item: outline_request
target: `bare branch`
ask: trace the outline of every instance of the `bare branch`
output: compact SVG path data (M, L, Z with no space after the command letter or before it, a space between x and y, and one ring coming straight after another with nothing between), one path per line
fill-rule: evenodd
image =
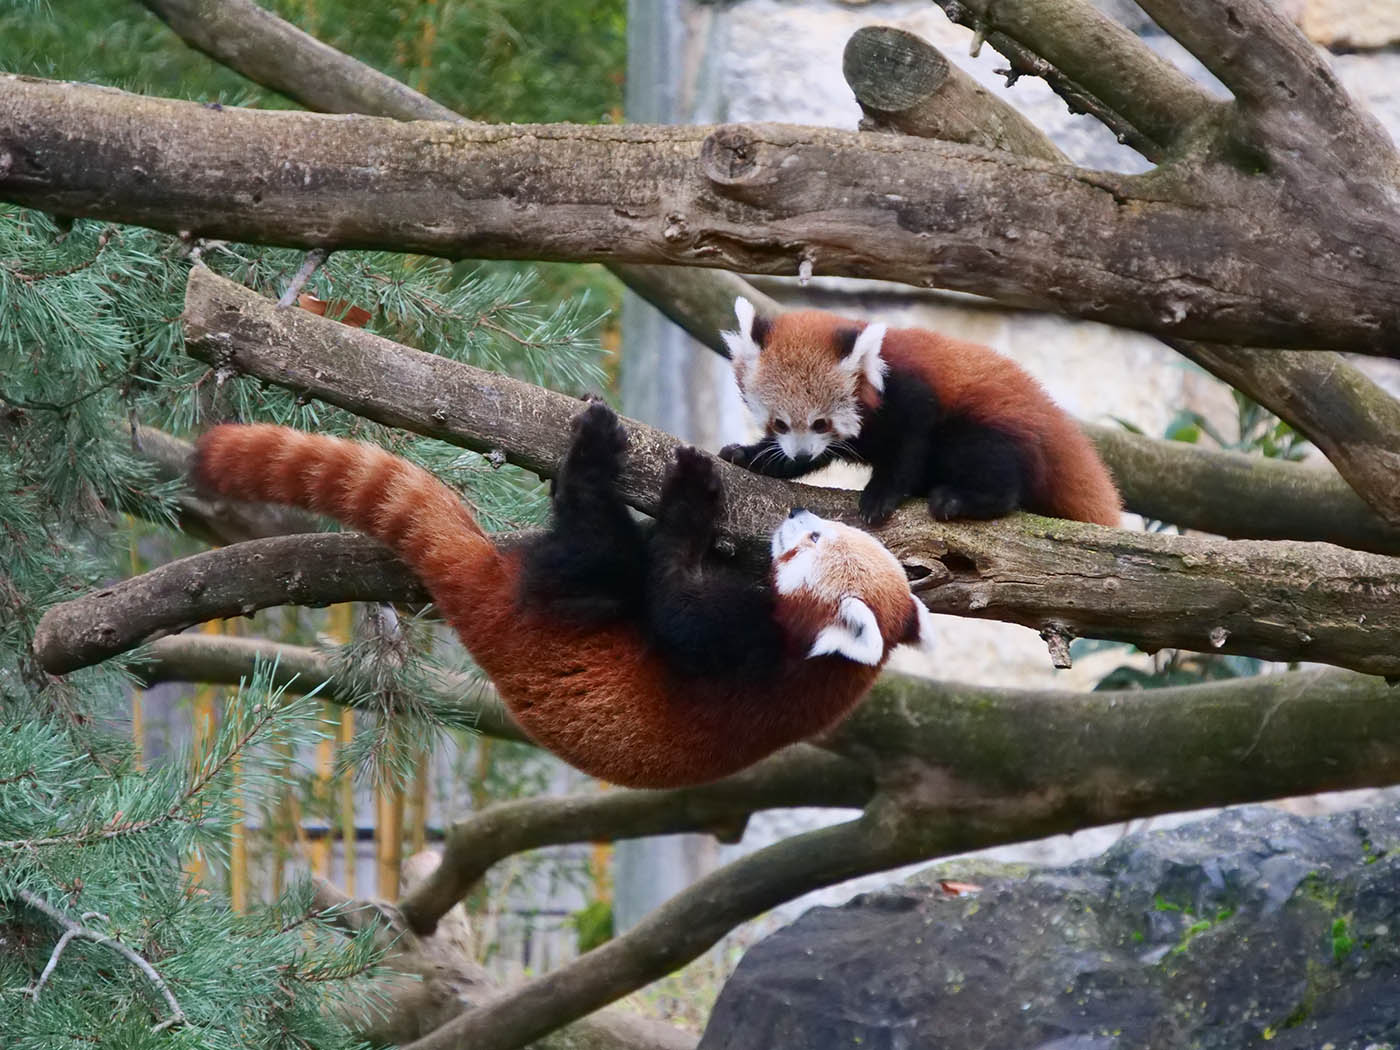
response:
M807 258L824 273L882 277L958 289L1181 337L1400 354L1400 213L1357 195L1283 193L1234 168L1218 167L1179 180L1097 173L948 144L775 125L712 128L628 126L481 127L244 110L138 97L106 89L7 77L0 121L0 196L25 205L207 236L325 248L372 246L447 256L684 263L750 272L791 273ZM613 201L618 186L627 186L625 207ZM1118 252L1122 244L1150 246L1151 251Z
M1143 10L1196 57L1233 92L1239 106L1251 117L1264 117L1271 131L1296 141L1314 137L1316 127L1328 127L1341 172L1361 166L1373 174L1377 146L1393 155L1389 137L1374 119L1357 109L1319 51L1284 16L1280 7L1265 0L1139 0ZM1252 121L1255 130L1264 124Z
M187 557L48 610L35 633L33 650L49 673L65 673L131 649L144 640L212 619L249 615L259 609L287 603L321 606L340 601L396 601L424 603L430 599L415 578L388 550L367 537L351 534L321 534L256 540Z
M163 978L145 958L115 938L74 921L33 892L20 888L15 891L18 898L31 907L41 912L64 929L64 934L34 992L36 999L38 989L56 964L61 946L72 938L87 940L120 954L141 971L164 998L170 1009L170 1016L153 1027L153 1034L186 1022L185 1013Z
M343 682L330 652L260 639L197 634L163 637L147 645L132 669L147 683L174 681L219 683L234 685L251 675L257 660L275 664L274 685L298 695L326 683L318 696L332 702L344 702L354 688ZM462 721L471 721L477 732L496 738L527 742L525 732L515 723L493 689L475 677L421 669L420 680L426 680L435 695L434 704L440 711L458 705Z
M257 83L273 88L311 108L322 112L378 114L404 120L463 120L460 116L388 76L347 57L248 0L143 0L144 5L169 25L183 40Z
M848 40L843 56L843 73L866 117L862 130L891 130L921 137L970 144L1063 163L1069 159L1016 109L989 92L945 58L939 50L912 33L890 26L869 26L858 31Z
M312 109L338 113L358 113L399 119L468 121L423 95L376 72L354 58L326 46L248 0L142 0L182 38L253 81L272 87ZM610 268L629 287L698 339L719 343L716 333L730 321L733 299L741 294L757 304L767 298L738 276L725 271L637 264L619 264Z
M1177 68L1144 45L1134 34L1082 0L935 0L951 20L983 34L988 43L1009 60L1013 76L1032 75L1041 77L1066 100L1072 112L1088 112L1123 141L1151 160L1160 160L1182 140L1195 122L1221 106Z
M724 841L737 841L751 813L764 809L799 806L864 807L874 791L870 776L858 765L808 746L800 745L788 748L737 775L700 787L657 791L619 790L566 798L532 798L497 804L454 825L447 837L443 862L400 906L411 928L420 934L431 933L439 918L463 898L492 865L514 854L548 845L689 832L710 833Z

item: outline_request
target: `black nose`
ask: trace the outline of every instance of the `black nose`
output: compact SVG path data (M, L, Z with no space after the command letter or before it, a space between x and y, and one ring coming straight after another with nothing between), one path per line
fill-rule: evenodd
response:
M806 508L800 507L791 507L788 517L793 518L803 513L806 513Z

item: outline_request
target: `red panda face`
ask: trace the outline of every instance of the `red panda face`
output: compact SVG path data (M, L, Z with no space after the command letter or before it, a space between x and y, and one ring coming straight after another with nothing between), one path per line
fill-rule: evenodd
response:
M859 328L835 316L814 311L787 313L771 321L756 319L752 305L742 298L735 300L739 331L723 333L739 388L752 415L790 459L818 457L835 443L851 440L859 435L861 423L859 394L862 382L882 391L885 367L879 351L886 326L874 324Z
M910 592L901 564L878 540L861 530L795 509L772 535L773 583L780 600L810 603L819 607L824 625L817 633L808 656L837 655L878 667L897 644L915 644L927 649L933 637L929 612Z

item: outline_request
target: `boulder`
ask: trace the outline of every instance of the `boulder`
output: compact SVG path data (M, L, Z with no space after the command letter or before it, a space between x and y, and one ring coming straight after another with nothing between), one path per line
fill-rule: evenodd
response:
M1167 831L1129 835L1098 858L1061 868L1020 870L935 866L899 888L859 896L842 907L814 909L749 950L719 996L699 1050L776 1048L890 1050L1141 1050L1146 1048L1372 1050L1400 1042L1400 809L1391 806L1307 819L1264 807L1245 807ZM965 896L949 892L950 879L981 886Z

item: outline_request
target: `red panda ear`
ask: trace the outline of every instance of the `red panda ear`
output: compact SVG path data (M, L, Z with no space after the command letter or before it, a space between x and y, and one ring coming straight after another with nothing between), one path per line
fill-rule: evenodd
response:
M930 613L923 603L911 595L911 606L906 623L905 632L899 643L915 648L930 655L934 650L934 624Z
M884 641L873 612L865 602L856 597L846 597L841 600L836 621L823 628L818 634L807 657L831 654L843 656L853 661L873 666L878 665L885 655Z
M859 332L850 343L850 348L841 361L841 367L849 374L864 378L875 391L883 392L886 367L881 350L888 327L882 323L871 323Z
M746 365L756 358L767 335L770 327L770 322L756 315L755 308L746 298L740 296L735 299L735 312L738 323L738 331L721 333L731 359L737 366Z

